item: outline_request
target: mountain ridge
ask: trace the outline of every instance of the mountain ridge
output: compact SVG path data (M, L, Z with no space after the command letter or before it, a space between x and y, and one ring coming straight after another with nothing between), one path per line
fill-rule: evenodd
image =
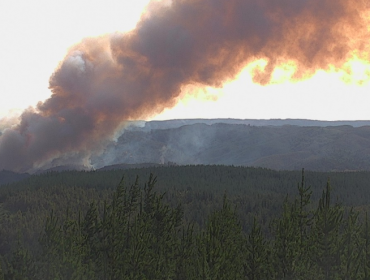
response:
M211 164L252 166L263 167L280 170L298 170L303 167L309 170L322 171L370 170L370 121L343 121L333 122L305 120L246 120L224 119L211 119L209 120L178 120L147 122L143 125L125 130L93 164L100 165L127 163L128 164L150 162L163 164L170 161L181 165L186 164ZM297 122L311 124L306 126L298 126Z
M100 170L138 168L147 166L209 164L263 167L278 170L300 170L303 166L306 170L321 171L347 171L370 170L370 121L323 121L299 119L273 119L269 120L233 119L184 119L182 120L152 121L140 121L130 122L117 138L110 141L103 152L97 153L90 158L91 166L87 167L80 164L71 164L51 166L38 170L36 174L47 172L59 172L67 170ZM15 172L6 174L3 170L0 174L0 180L2 184L25 178L24 174L17 176Z

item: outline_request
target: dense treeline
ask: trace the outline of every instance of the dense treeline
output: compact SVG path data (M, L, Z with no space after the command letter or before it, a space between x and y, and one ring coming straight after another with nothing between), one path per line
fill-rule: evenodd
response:
M137 177L147 178L151 172L157 175L160 180L157 185L158 190L165 191L175 188L178 190L209 191L222 193L227 189L229 196L236 194L244 194L252 192L295 195L296 182L300 180L300 171L278 171L262 168L214 165L190 165L188 166L162 166L142 168L136 168L125 170L91 171L75 171L53 172L32 176L19 182L6 185L0 185L0 198L2 202L5 198L21 190L30 190L34 191L53 186L81 187L87 189L91 188L99 190L114 189L123 174L129 182ZM320 172L306 171L307 184L313 187L313 199L320 199L320 189L327 179L331 178L332 184L339 199L346 205L366 205L370 199L370 190L369 186L370 176L370 171L342 172Z
M328 181L317 203L313 203L311 198L312 190L306 183L303 174L297 189L295 198L286 197L280 206L280 214L270 220L268 232L262 231L261 216L256 215L245 231L242 227L241 218L236 208L224 194L220 206L207 217L204 228L194 230L194 224L183 220L183 207L179 204L175 208L164 202L164 194L155 190L156 179L150 175L148 182L142 187L137 180L130 187L123 179L110 198L100 203L92 199L85 212L68 209L62 217L57 217L53 211L50 212L39 238L39 250L30 251L20 242L10 255L3 259L1 277L5 279L213 279L319 279L327 280L346 279L370 279L370 228L367 215L360 216L359 212L345 207L333 199L330 181Z
M155 167L125 170L95 171L88 172L82 171L54 172L38 175L34 175L21 182L0 186L0 255L7 255L13 250L19 239L22 244L33 252L39 249L38 237L43 231L45 220L52 209L56 218L62 218L68 208L72 218L77 218L78 211L86 212L92 200L96 201L97 207L103 207L103 201L111 202L112 195L123 174L127 182L134 182L137 175L141 178L147 178L152 171L159 179L155 188L160 192L166 192L162 200L173 208L182 203L184 215L183 219L185 223L194 223L194 230L197 231L205 227L207 219L211 214L222 206L225 190L231 204L237 206L236 210L244 233L248 231L256 215L264 234L269 234L270 220L282 212L281 206L287 194L291 197L295 197L297 185L301 176L300 172L292 171L276 171L260 168L225 166L213 166L183 166ZM317 172L306 172L306 184L312 186L312 207L318 203L322 188L330 176L335 196L333 200L340 200L345 208L354 206L356 210L367 210L370 199L370 190L368 186L370 181L370 172L335 172L331 173Z

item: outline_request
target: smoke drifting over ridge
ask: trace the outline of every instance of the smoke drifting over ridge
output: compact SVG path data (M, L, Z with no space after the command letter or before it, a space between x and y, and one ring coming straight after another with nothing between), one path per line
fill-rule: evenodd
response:
M190 84L218 87L231 80L249 63L264 58L267 62L265 69L255 69L254 81L261 84L268 84L276 67L286 63L293 63L295 71L290 79L297 80L308 78L318 70L337 70L345 68L346 63L355 56L369 63L369 1L341 0L174 0L170 6L152 4L152 11L145 15L132 32L85 39L79 44L71 48L50 79L51 97L33 108L24 111L17 126L4 130L0 137L0 169L8 169L16 171L30 171L46 164L88 162L91 150L99 150L126 120L142 118L160 113L163 109L173 106L183 87Z

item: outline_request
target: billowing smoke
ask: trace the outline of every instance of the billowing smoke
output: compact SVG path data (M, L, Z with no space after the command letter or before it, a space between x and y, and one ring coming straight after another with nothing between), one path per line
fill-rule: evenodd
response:
M88 161L91 150L99 150L126 120L144 118L161 112L165 108L173 106L183 87L190 84L218 87L231 80L249 63L257 59L265 59L268 63L265 68L254 71L254 81L263 84L269 83L274 69L283 63L292 63L296 66L292 79L307 79L319 69L341 69L354 55L369 62L368 54L369 40L368 1L342 0L173 0L171 5L152 5L151 12L146 14L132 32L85 39L71 49L50 79L51 98L23 112L19 125L6 129L0 137L0 168L18 171L28 171L43 165L59 161L65 162Z

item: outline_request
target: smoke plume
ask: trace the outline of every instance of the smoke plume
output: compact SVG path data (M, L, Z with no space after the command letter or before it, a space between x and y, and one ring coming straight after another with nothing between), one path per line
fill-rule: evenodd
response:
M24 111L17 126L4 130L0 138L0 170L29 171L62 158L63 162L88 161L91 150L101 149L106 141L126 120L144 118L161 112L166 108L173 106L183 87L190 84L218 87L231 80L249 63L263 58L268 62L265 68L254 71L254 82L267 85L275 68L285 63L294 63L295 71L291 79L296 80L308 78L318 70L340 70L353 56L369 62L369 1L341 0L173 0L170 5L152 4L150 11L144 15L134 31L127 33L86 39L72 48L50 78L51 97L44 102L39 102L36 107Z

